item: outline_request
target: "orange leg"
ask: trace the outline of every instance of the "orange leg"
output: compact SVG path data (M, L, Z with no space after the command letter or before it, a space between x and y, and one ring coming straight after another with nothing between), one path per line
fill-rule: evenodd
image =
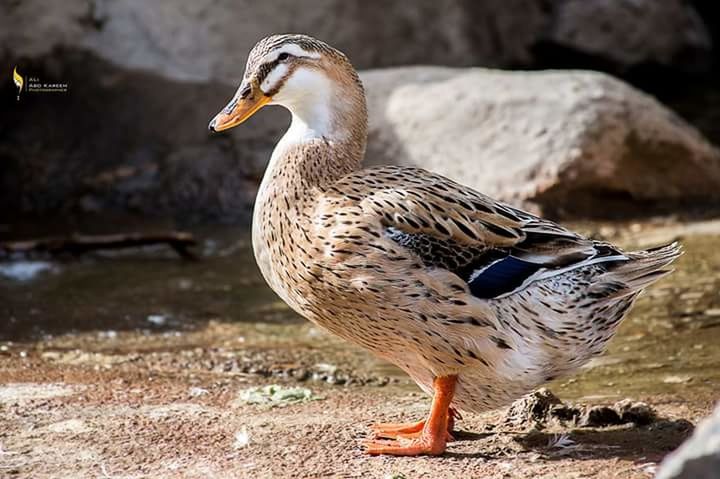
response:
M457 376L436 377L433 384L434 395L428 420L418 423L403 425L395 425L401 427L395 428L397 440L370 440L365 442L366 450L369 454L410 455L440 455L445 451L451 415L450 406L454 392ZM402 428L402 432L396 430ZM375 432L378 434L378 427ZM421 427L420 431L416 430Z

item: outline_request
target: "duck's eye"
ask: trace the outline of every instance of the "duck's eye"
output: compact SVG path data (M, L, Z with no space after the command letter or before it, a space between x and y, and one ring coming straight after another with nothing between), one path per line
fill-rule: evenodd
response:
M281 62L287 60L290 56L288 53L284 52L278 55L277 60Z

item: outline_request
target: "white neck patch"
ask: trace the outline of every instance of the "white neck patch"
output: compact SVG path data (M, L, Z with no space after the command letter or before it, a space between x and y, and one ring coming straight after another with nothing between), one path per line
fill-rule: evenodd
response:
M333 121L333 82L321 71L311 68L299 67L288 77L280 90L274 95L271 103L284 106L293 113L293 124L298 126L302 124L306 130L306 134L312 132L318 137L330 135Z

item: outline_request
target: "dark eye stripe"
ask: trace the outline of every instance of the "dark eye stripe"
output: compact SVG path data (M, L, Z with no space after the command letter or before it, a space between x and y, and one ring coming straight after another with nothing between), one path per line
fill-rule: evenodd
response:
M258 83L262 84L262 83L270 73L273 69L279 63L276 59L275 61L263 64L258 68Z

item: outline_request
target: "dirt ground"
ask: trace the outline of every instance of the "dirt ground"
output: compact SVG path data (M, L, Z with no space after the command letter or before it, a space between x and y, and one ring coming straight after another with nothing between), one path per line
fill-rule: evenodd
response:
M92 345L86 337L84 350L70 348L66 338L52 340L33 350L17 344L4 347L0 377L0 477L44 478L87 477L114 478L205 477L290 478L354 477L373 478L649 478L662 457L677 447L692 430L692 425L713 407L712 393L681 394L686 385L677 383L677 393L632 397L652 404L660 418L647 426L626 425L594 428L552 424L535 428L506 422L504 409L480 415L465 414L458 424L457 441L450 444L444 457L395 458L366 456L360 445L373 422L409 421L421 418L428 411L429 399L401 376L376 376L377 368L366 369L362 352L350 347L347 355L333 357L351 372L336 371L320 361L324 349L301 344L290 350L245 346L238 354L238 326L212 323L202 331L166 339L126 332ZM317 399L281 407L245 403L239 399L241 391L264 384L307 387ZM116 349L131 341L137 353L127 354ZM611 396L598 396L591 403L612 404ZM210 348L192 346L209 340L223 346ZM561 391L574 385L572 381L556 385ZM333 338L320 336L323 344L333 345ZM172 349L157 349L160 343L169 343Z
M466 414L458 424L459 434L443 457L394 458L366 456L359 443L368 436L371 422L408 421L424 417L430 400L403 380L371 385L359 380L349 385L328 384L328 378L297 380L270 375L264 367L253 373L234 371L218 358L218 351L191 349L170 357L164 354L119 355L71 351L54 353L5 351L0 379L0 477L17 478L159 478L164 477L311 478L334 477L393 478L649 478L660 460L683 441L697 420L711 411L711 397L670 395L632 398L649 401L661 418L647 426L628 425L598 428L551 426L544 428L515 427L504 422L504 410L478 415ZM309 387L318 399L279 408L239 402L237 393L250 386L277 383Z
M0 420L0 477L5 478L394 478L650 478L663 457L678 446L692 432L692 425L712 410L720 385L720 359L716 345L720 339L720 256L718 250L720 224L682 229L687 252L673 275L652 288L640 301L611 345L608 354L576 376L549 385L562 400L591 404L611 404L626 397L647 402L659 415L652 424L593 427L554 423L532 427L507 423L504 410L462 416L456 438L442 457L369 457L359 444L370 435L371 423L418 420L426 415L430 400L399 371L299 320L271 295L252 272L233 282L217 275L226 266L228 279L238 277L238 267L225 258L178 266L173 262L99 258L51 266L57 270L32 286L0 284L6 294L0 306L8 322L0 327ZM242 391L269 384L310 389L312 399L279 407L244 402ZM666 232L649 240L657 243L669 239ZM245 250L236 254L251 258Z

